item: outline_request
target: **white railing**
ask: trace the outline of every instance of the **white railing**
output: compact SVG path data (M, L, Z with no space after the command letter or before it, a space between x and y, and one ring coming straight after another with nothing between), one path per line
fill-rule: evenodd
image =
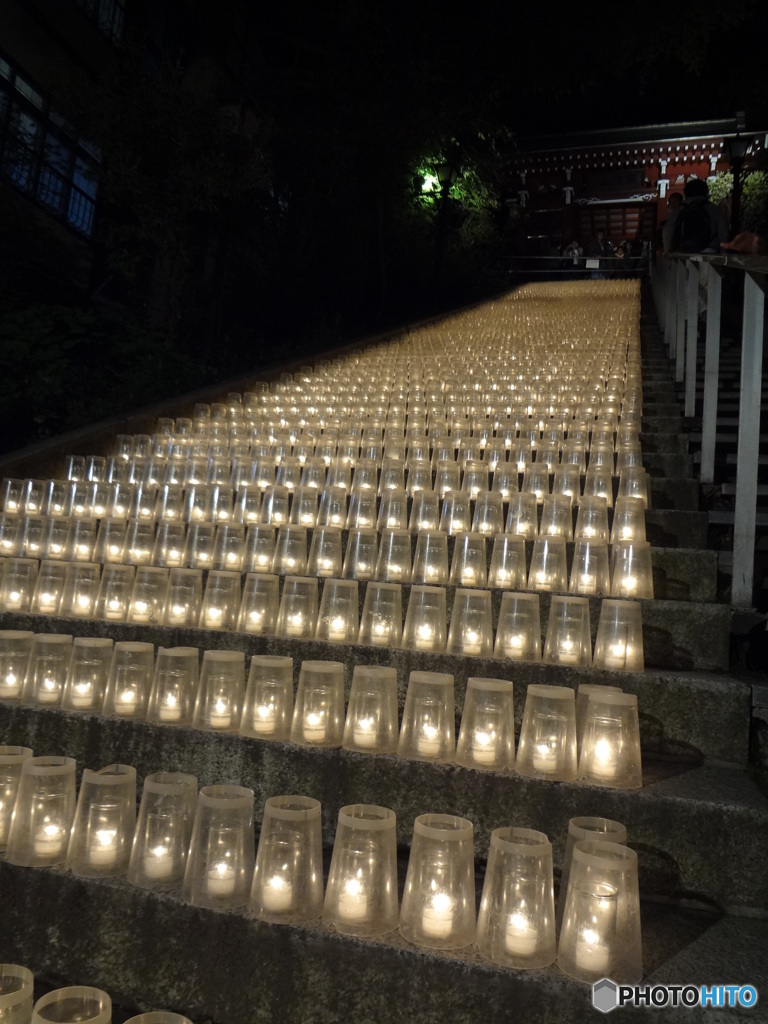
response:
M675 380L684 385L686 418L695 415L700 300L706 295L706 328L704 340L704 381L700 478L703 483L712 483L714 478L719 372L722 281L726 266L744 274L744 286L736 482L734 520L732 602L734 606L747 607L752 605L759 449L763 348L768 270L768 258L735 255L719 256L675 254L656 263L652 280L657 311L670 358L675 364Z

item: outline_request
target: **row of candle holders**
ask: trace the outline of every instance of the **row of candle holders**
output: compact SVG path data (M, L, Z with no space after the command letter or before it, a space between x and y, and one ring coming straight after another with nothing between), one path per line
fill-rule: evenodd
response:
M436 949L460 949L475 943L485 958L512 968L541 968L556 961L571 976L590 983L608 975L617 981L638 981L643 977L636 853L626 846L626 830L619 823L598 819L576 820L561 886L560 940L557 948L552 845L544 832L507 826L492 831L478 918L476 902L473 824L468 819L448 814L422 814L415 819L402 903L399 908L395 811L374 805L354 804L340 808L328 879L324 892L320 802L301 795L267 797L256 850L253 790L235 785L212 785L199 790L195 776L166 772L146 776L137 817L135 768L115 763L97 771L84 768L77 802L75 798L75 761L67 757L36 757L23 747L16 750L19 778L5 857L9 863L30 867L62 865L81 878L124 876L135 886L180 885L183 899L194 905L215 908L247 907L259 920L287 924L323 918L326 925L345 934L368 937L396 930L415 945Z
M246 685L244 653L235 651L205 651L200 669L198 648L159 648L155 661L153 645L141 642L112 642L106 639L6 631L0 634L0 697L28 704L214 731L315 746L393 754L412 759L441 761L559 781L581 780L612 788L639 788L642 784L637 698L614 686L582 684L577 693L569 687L529 685L516 760L513 682L469 677L457 744L453 676L446 673L411 671L401 724L398 728L398 676L395 667L358 665L354 667L346 716L344 665L334 661L302 661L295 702L292 658L283 656L253 655Z
M108 992L89 986L71 986L52 990L34 1001L34 974L27 966L15 964L0 964L0 1021L4 1024L81 1024L112 1024L112 1001ZM130 1017L124 1024L192 1024L188 1017L167 1011L150 1011Z
M47 495L30 500L8 496L0 509L3 547L22 543L20 517L34 524L51 519L56 536L64 543L67 536L59 522L72 519L88 523L94 520L184 523L205 522L356 526L408 526L409 515L405 504L414 499L417 515L411 527L424 528L422 520L431 528L469 529L470 524L485 532L501 532L505 527L504 504L519 495L534 495L539 506L551 496L568 499L568 509L593 496L603 497L611 508L614 502L613 456L609 464L591 463L585 473L574 463L551 465L544 461L527 464L521 476L516 463L495 466L491 478L487 467L469 460L462 467L456 462L440 462L434 475L429 464L411 464L406 477L402 462L382 469L380 481L358 483L357 471L353 487L336 482L322 483L240 482L234 487L229 483L163 484L88 484L59 481L2 481L6 489L11 485L48 487ZM622 467L618 475L617 499L637 497L648 507L649 482L638 452L631 465ZM50 492L56 487L68 492L56 498Z
M37 517L0 518L0 557L66 562L105 563L284 573L387 579L393 571L401 582L471 582L466 573L479 561L484 584L486 576L486 539L494 542L488 576L494 586L510 585L508 577L496 570L508 570L509 552L522 552L522 587L526 579L523 541L556 538L602 546L634 544L639 551L645 540L645 512L640 498L618 499L610 530L605 499L598 497L581 503L575 526L569 497L562 495L546 497L539 517L535 495L516 495L509 503L505 533L500 495L480 495L498 498L498 502L477 501L471 530L458 529L469 522L469 515L460 515L451 494L444 501L442 515L416 500L408 513L408 498L391 493L383 502L378 518L369 522L368 516L355 516L356 526L325 524L254 525L195 523L190 524L132 520L91 521ZM447 537L456 537L449 581ZM420 538L414 552L406 535ZM464 552L473 549L470 566ZM520 580L520 569L516 567L513 579ZM390 557L395 544L397 558Z

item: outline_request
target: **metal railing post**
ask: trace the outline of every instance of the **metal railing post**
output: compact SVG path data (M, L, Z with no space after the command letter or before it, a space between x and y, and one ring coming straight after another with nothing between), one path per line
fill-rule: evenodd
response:
M702 430L701 466L700 477L702 483L714 483L714 471L719 380L719 363L721 320L721 301L723 268L711 264L708 269L709 275L707 283L707 309Z
M689 418L695 416L696 380L696 368L698 344L698 306L700 275L706 271L696 262L687 260L687 271L686 338L685 385L685 400L684 415Z
M676 316L675 375L676 382L683 382L684 376L686 318L685 314L686 308L687 280L686 266L687 260L677 260Z
M750 607L752 602L759 446L760 410L762 379L763 332L765 315L766 275L746 272L744 284L743 321L737 465L734 522L732 605Z

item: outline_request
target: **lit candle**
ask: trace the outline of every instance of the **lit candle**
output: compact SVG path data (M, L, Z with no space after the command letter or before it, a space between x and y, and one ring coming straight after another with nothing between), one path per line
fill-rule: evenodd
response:
M508 657L519 657L524 650L525 646L525 638L523 634L516 633L507 636L505 639L505 652Z
M637 578L633 575L625 575L622 579L622 590L630 594L637 588Z
M172 855L168 847L163 844L158 844L147 851L144 860L144 869L147 877L158 881L169 878L173 873L174 867L174 863Z
M616 746L603 736L595 744L589 770L591 775L608 780L616 779L617 771L617 751Z
M123 602L118 598L108 598L106 602L105 611L106 618L110 620L118 620L123 618L124 614L124 610Z
M426 623L422 623L417 627L416 634L416 648L419 650L431 650L434 644L435 632L431 626Z
M304 615L300 612L296 612L288 616L286 626L286 631L288 636L300 637L304 631Z
M43 591L40 596L40 611L44 613L51 613L55 611L57 603L57 595L46 591Z
M432 938L443 939L449 936L453 928L454 908L453 902L448 894L443 892L436 892L430 898L424 909L422 920L422 929L425 935Z
M93 699L93 688L91 683L87 681L82 681L74 684L71 699L72 706L76 708L87 708L91 706Z
M612 669L625 669L627 661L630 650L626 644L622 641L611 641L608 647L608 653L605 658L605 667Z
M253 721L253 728L255 732L264 735L271 735L275 732L276 718L276 713L274 704L270 703L268 704L264 703L257 706L255 710Z
M578 936L575 951L576 968L593 973L598 977L605 976L608 970L610 955L609 947L600 940L601 936L595 928L588 927L581 930Z
M149 622L150 614L150 605L148 601L141 598L134 600L131 618L134 622L141 623Z
M38 831L34 840L34 851L37 856L47 858L52 858L62 854L66 835L65 831L58 823L54 823L46 818L46 823Z
M368 899L363 885L359 878L351 877L346 880L339 896L338 909L339 917L344 920L350 922L363 921L368 913Z
M558 659L561 664L577 664L579 659L579 652L578 645L571 639L567 637L560 642Z
M159 710L159 718L161 722L178 722L181 717L181 709L177 696L172 693L167 693L163 702Z
M332 641L343 642L346 638L346 621L343 616L337 615L332 618L329 625L329 639Z
M81 594L77 596L74 607L74 614L80 616L88 616L91 610L92 602L91 598L86 594Z
M88 858L91 865L95 867L111 867L116 863L118 854L117 837L117 828L104 828L96 831L89 849Z
M479 655L482 649L481 634L476 630L470 628L465 630L462 645L463 653L469 655Z
M13 610L20 609L22 601L21 600L22 594L18 589L12 588L7 594L5 602L4 601L6 610Z
M226 729L231 725L232 717L231 704L226 698L218 697L210 711L209 722L211 728L218 729Z
M281 912L290 909L293 901L293 892L292 885L280 875L274 875L265 882L262 888L262 901L265 909L272 912Z
M305 717L303 734L305 742L314 743L321 743L325 742L327 734L327 725L324 713L319 711L319 713L310 711Z
M210 628L215 628L220 625L223 617L223 611L220 607L214 606L210 606L206 612L206 625Z
M353 731L353 735L354 743L360 747L370 748L375 747L377 741L375 720L371 717L361 717L355 723Z
M533 766L536 771L547 774L555 770L557 761L556 752L553 746L546 742L539 742L534 745Z
M120 691L115 701L115 705L114 709L116 714L129 717L135 713L137 705L136 696L136 691L132 688L127 688Z
M440 751L440 737L438 728L427 722L422 724L421 731L417 741L417 753L425 757L435 757L439 755Z
M5 673L2 679L2 687L0 694L3 698L13 698L19 695L21 687L21 682L13 668L9 668Z
M210 868L207 874L207 891L210 896L228 896L234 894L236 882L235 870L225 861L219 861Z
M596 578L593 574L587 573L580 573L578 579L577 586L578 592L589 593L595 591Z
M536 931L531 922L525 915L519 912L514 912L508 917L505 939L505 948L511 954L524 957L530 956L536 951L537 939Z
M61 685L60 681L50 676L46 675L43 679L37 695L38 702L41 704L57 704L61 694Z
M622 526L620 530L620 539L625 540L630 540L634 539L634 531L633 527L629 526Z
M474 761L480 764L492 764L496 759L496 752L495 745L496 735L493 729L487 731L483 729L479 729L474 732L472 747L472 754Z

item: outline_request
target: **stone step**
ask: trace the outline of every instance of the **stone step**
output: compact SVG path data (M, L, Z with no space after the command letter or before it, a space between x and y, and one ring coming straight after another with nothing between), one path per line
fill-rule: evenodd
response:
M245 910L221 911L188 906L173 892L144 891L119 880L78 879L52 869L24 869L1 863L0 872L7 926L0 930L0 957L29 964L40 975L101 986L130 1006L172 1006L192 1019L231 1024L265 1024L278 1020L287 1024L338 1024L339 1020L472 1024L509 1024L511 1004L519 1018L533 1024L567 1021L571 1024L591 1024L595 1018L590 986L566 977L555 965L536 971L515 971L481 960L474 947L457 951L418 950L395 933L367 940L334 933L319 921L298 925L272 925L252 919ZM647 981L679 985L748 980L762 993L766 982L764 949L768 940L768 923L761 919L717 915L708 910L664 906L644 901L641 908L644 971ZM677 1020L682 1012L691 1024L720 1024L758 1019L754 1010L698 1008L653 1012L655 1020ZM648 1009L623 1010L621 1020L647 1020Z
M659 477L678 478L684 480L691 479L693 475L693 461L690 453L660 453L644 452L643 459L643 464L652 477Z
M683 479L676 477L653 477L651 479L651 503L653 508L660 509L673 509L695 511L699 509L699 496L700 488L699 481L694 478Z

